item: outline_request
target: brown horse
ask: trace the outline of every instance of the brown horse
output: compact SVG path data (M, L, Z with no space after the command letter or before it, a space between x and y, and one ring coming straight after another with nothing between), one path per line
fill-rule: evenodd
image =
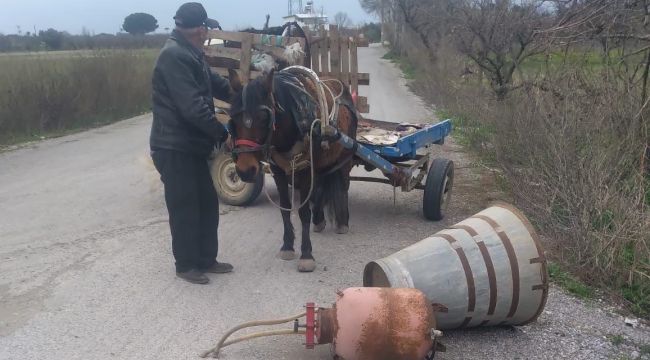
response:
M300 195L299 215L302 225L302 236L301 253L298 270L302 272L312 272L315 268L310 237L310 222L313 214L314 232L322 232L326 224L324 208L334 219L337 233L347 233L349 224L348 195L353 154L337 143L323 142L316 114L321 114L318 98L318 84L307 76L291 73L286 70L264 74L243 87L237 72L230 70L229 75L230 83L236 94L231 102L231 119L229 125L234 144L233 153L239 178L247 182L254 181L263 169L262 162L268 163L277 186L284 228L283 244L279 256L285 260L295 259L294 243L295 235L290 216L293 205L290 198L289 183ZM325 92L328 114L332 114L331 121L344 133L355 139L358 117L350 92L341 82L331 79L321 79L327 88Z

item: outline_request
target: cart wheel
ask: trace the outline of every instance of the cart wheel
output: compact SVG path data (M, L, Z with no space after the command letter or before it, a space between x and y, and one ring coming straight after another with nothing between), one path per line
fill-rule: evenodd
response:
M423 211L424 215L428 220L437 221L442 220L447 207L451 199L454 174L454 165L452 161L447 159L437 158L433 162L429 170L425 186L423 202Z
M264 184L264 171L260 171L255 183L247 183L242 181L237 174L234 161L229 153L222 151L218 151L210 165L210 170L216 192L222 202L228 205L237 206L247 206L254 202L262 191Z

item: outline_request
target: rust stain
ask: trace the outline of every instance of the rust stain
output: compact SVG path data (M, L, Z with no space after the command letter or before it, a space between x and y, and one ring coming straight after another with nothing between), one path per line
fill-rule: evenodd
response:
M375 314L363 325L358 352L359 360L420 360L419 350L423 343L431 342L430 335L430 329L433 324L433 312L423 297L416 294L405 296L404 292L400 294L390 291L382 291L380 294L383 304L381 311ZM411 328L410 315L415 312L418 318L419 327L415 330ZM405 331L410 332L414 330L423 335L417 338L402 335Z
M327 344L332 343L338 330L337 317L336 319L337 313L335 308L331 309L321 309L319 312L319 320L317 334L317 338L318 344Z

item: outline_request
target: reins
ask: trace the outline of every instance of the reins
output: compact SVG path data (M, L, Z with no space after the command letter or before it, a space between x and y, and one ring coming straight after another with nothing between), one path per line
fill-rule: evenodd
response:
M313 136L316 124L325 125L336 124L340 105L340 99L344 92L344 86L342 82L336 79L332 79L320 80L317 74L312 70L303 66L297 65L288 67L283 70L292 73L301 74L311 79L316 85L317 94L319 106L321 110L321 118L313 121L311 125L308 137L309 141L309 159L312 163L309 165L310 169L310 189L308 195L298 208L299 209L306 205L309 201L313 192L315 180L315 168L313 162L314 145L313 140ZM271 116L269 128L269 134L264 144L260 144L252 140L235 140L235 147L233 151L234 156L241 153L249 153L262 151L268 163L273 161L272 154L270 150L271 137L275 126L275 113L268 107L262 106L263 110L269 111ZM264 187L265 194L271 203L282 211L294 212L295 190L295 176L297 164L300 154L293 157L290 162L292 190L291 197L291 208L285 208L273 201L270 196L266 187ZM325 85L325 82L338 82L341 86L341 90L339 94L335 96L331 88ZM327 104L326 89L333 99L333 105L330 112ZM244 146L244 148L237 148L238 145Z

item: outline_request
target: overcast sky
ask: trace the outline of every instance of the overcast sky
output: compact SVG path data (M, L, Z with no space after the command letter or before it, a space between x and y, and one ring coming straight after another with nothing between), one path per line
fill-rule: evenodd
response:
M160 30L173 26L173 16L176 10L186 0L21 0L0 0L0 33L8 34L17 32L17 26L20 26L23 32L53 28L79 34L84 27L93 33L114 33L118 32L126 16L134 12L145 12L154 15L158 20ZM271 26L282 25L282 17L288 14L287 0L204 0L200 2L205 6L210 17L217 19L225 30L229 30L251 26L262 28L267 13L271 15ZM316 7L324 6L325 14L331 17L338 11L345 11L355 23L372 21L372 17L364 13L357 0L316 0Z

